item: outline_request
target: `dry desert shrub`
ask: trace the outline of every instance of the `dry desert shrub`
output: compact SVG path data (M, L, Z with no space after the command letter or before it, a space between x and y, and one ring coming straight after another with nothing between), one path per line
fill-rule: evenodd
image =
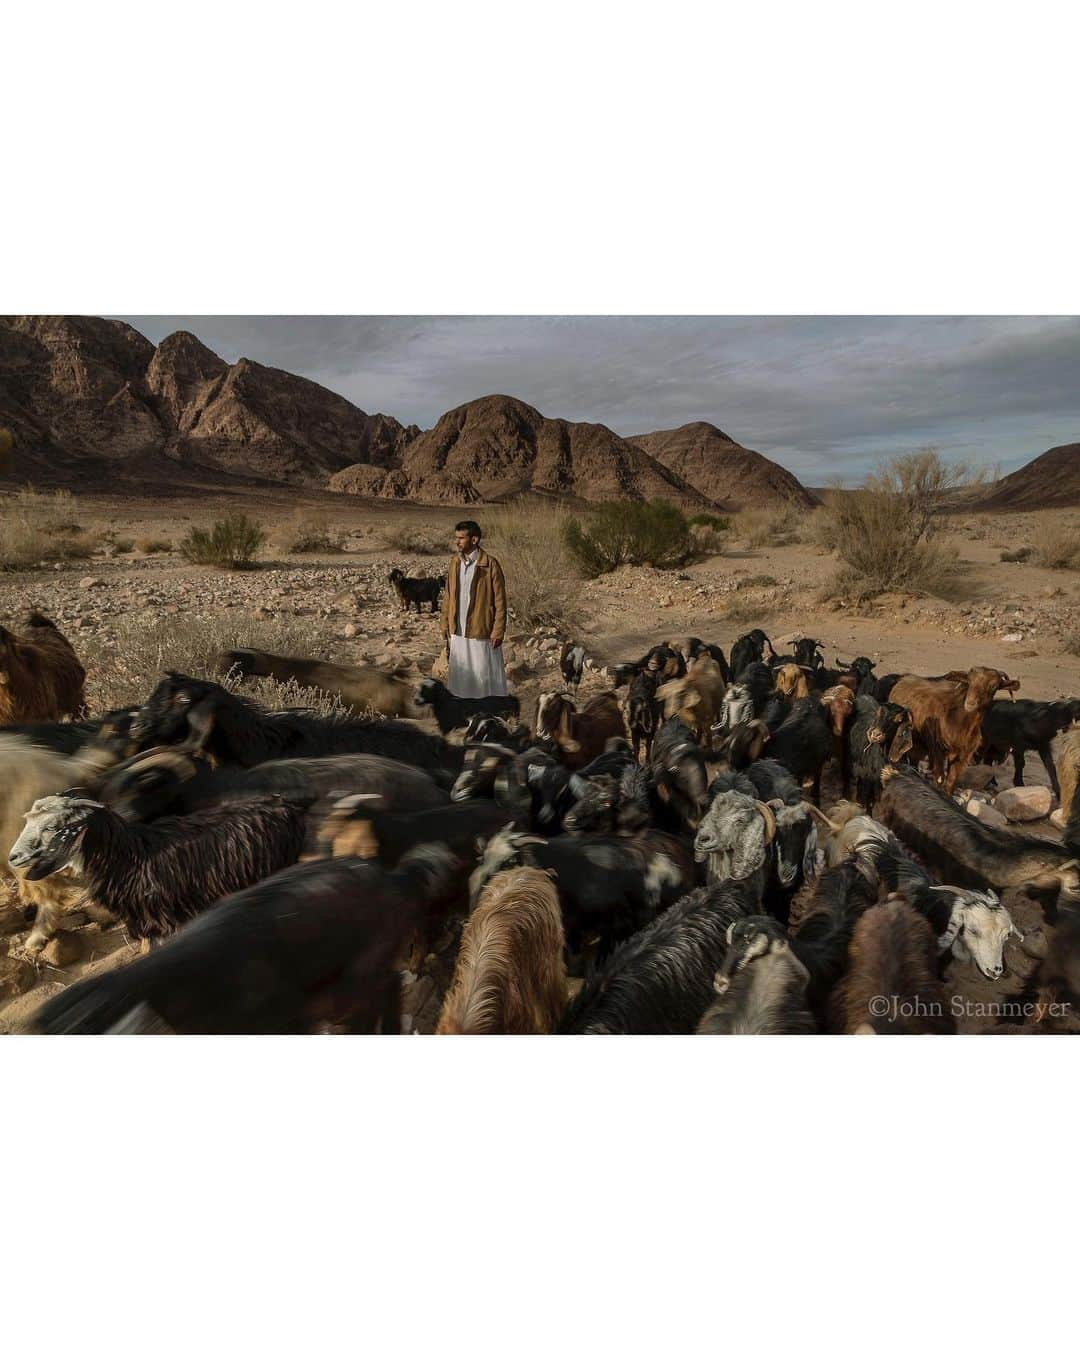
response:
M745 509L738 514L735 526L735 533L752 548L779 546L797 541L802 533L807 513L792 505L777 506Z
M280 524L271 532L270 541L275 548L286 554L323 553L343 552L346 534L343 529L332 524L327 517L298 508L289 521Z
M389 549L418 556L436 555L442 553L450 554L452 547L452 533L408 524L402 524L388 527L382 532L384 541Z
M692 541L689 523L684 513L670 502L659 500L647 502L625 500L604 502L592 508L582 517L570 516L564 523L562 532L565 549L583 577L596 577L625 564L641 565L648 564L658 568L681 566L692 554Z
M1038 532L1037 561L1044 567L1056 569L1080 569L1080 520L1062 520L1047 525Z
M519 631L550 625L566 629L575 625L577 617L576 595L579 587L576 568L565 544L565 526L570 517L566 509L552 504L520 501L497 506L485 511L482 520L483 544L499 561L505 573L509 607Z
M167 670L173 670L204 679L221 680L215 672L218 654L223 650L240 647L256 647L284 655L327 658L332 654L315 639L310 622L293 616L259 620L233 612L205 617L167 616L143 610L131 612L118 619L111 629L78 637L78 652L87 670L87 696L93 715L142 702ZM243 691L271 707L312 706L320 697L315 690L288 691L290 687L267 680L244 683Z
M772 607L765 598L746 595L737 595L722 608L718 617L727 624L746 625L762 621L772 613Z
M168 553L172 551L172 544L167 540L154 537L140 537L135 540L135 549L146 555Z
M1063 646L1063 650L1065 654L1076 656L1080 656L1080 632L1075 632L1070 634L1064 639Z
M693 556L700 558L721 556L729 536L726 524L721 528L699 521L690 520L691 547Z
M89 557L98 543L97 538L87 534L79 520L76 500L71 492L61 490L48 492L26 487L0 501L0 570L21 570L34 567L40 563Z
M181 555L190 562L206 564L229 570L245 570L251 568L266 539L266 530L242 512L233 512L214 522L210 528L193 527L179 544Z

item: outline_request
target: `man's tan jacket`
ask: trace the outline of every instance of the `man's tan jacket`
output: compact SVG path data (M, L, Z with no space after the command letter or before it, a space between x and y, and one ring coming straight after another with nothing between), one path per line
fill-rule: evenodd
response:
M506 620L506 596L504 576L500 564L481 548L478 552L463 636L470 639L500 640L505 636ZM460 555L455 555L450 562L442 609L442 631L445 641L458 632L458 614L461 562Z

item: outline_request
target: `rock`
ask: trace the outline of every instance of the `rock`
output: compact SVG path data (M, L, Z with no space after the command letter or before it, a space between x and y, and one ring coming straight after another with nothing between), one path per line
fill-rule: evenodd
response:
M1049 786L1028 786L1007 788L996 796L994 805L1011 822L1022 822L1042 819L1049 814L1053 800Z
M512 684L516 685L524 682L531 678L533 674L532 668L525 662L521 662L507 667L506 672L507 680Z
M22 906L18 904L10 904L0 907L0 936L5 936L19 932L28 927L29 922L26 917Z
M36 983L37 973L31 962L10 956L0 956L0 1001L5 1001L24 993Z
M973 796L966 802L966 812L991 828L1005 828L1008 823L1005 816L1000 813L995 807L981 798Z
M84 944L78 934L70 931L60 931L50 940L42 951L41 960L47 965L59 968L65 967L75 962L82 955Z
M999 641L1006 643L1017 643L1023 641L1024 635L1018 632L1003 634Z
M81 589L86 590L103 587L105 583L100 577L83 577L78 584Z
M1049 819L1051 824L1059 829L1064 830L1066 821L1066 817L1062 807L1057 807L1050 815Z
M357 625L353 623L347 623L343 629L343 636L348 639L354 638L358 635L359 629Z
M979 791L985 790L995 777L997 766L985 764L973 764L965 768L958 777L957 784L959 788L973 789Z
M555 651L559 646L557 638L546 638L539 643L539 649L544 652Z

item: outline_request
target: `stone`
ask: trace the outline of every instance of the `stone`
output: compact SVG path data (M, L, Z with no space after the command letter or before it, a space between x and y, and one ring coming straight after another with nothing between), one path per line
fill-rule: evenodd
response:
M1054 801L1049 787L1031 785L1027 786L1007 788L996 796L994 805L1011 822L1022 822L1038 820L1047 816Z
M512 684L516 685L527 681L533 674L532 668L525 662L521 662L506 667L506 672L507 680Z
M1017 643L1023 641L1024 637L1023 633L1015 632L1002 635L1000 641L1004 643Z
M24 993L33 986L37 979L37 973L33 965L28 961L9 956L0 956L0 1001L5 1001Z
M1006 827L1008 823L1005 816L1000 813L995 807L981 798L973 796L967 801L966 808L967 813L992 828L998 829Z
M1049 816L1050 823L1059 829L1064 830L1066 822L1066 816L1063 808L1059 806Z
M985 764L973 764L966 767L960 774L957 781L958 788L966 788L980 791L985 790L995 777L998 766Z
M81 589L86 590L103 587L105 583L100 577L83 577L78 584Z
M47 965L59 968L67 966L78 960L82 953L83 943L77 934L67 931L60 931L50 940L42 951L41 960Z
M343 636L348 639L354 638L358 635L359 629L357 625L353 623L347 623L343 629Z

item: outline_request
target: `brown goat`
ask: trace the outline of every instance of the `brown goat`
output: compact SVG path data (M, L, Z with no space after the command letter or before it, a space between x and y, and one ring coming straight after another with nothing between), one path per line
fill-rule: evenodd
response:
M224 675L234 671L244 678L268 677L281 682L294 682L303 688L314 688L339 697L346 711L353 714L372 712L388 717L412 716L415 692L411 684L397 673L388 673L372 667L345 666L311 659L291 658L255 649L242 648L220 652L217 661L217 674Z
M722 709L725 683L718 663L709 656L701 656L690 665L685 676L665 682L658 687L655 697L663 704L665 719L676 715L695 732L699 740L711 746L713 725L719 720Z
M538 740L555 742L564 765L570 768L582 768L603 751L610 737L626 737L626 727L617 697L613 691L606 691L592 697L579 712L570 697L560 693L541 695L537 706L536 733Z
M1060 806L1063 820L1067 821L1072 807L1080 775L1080 728L1074 728L1063 735L1060 742L1060 750L1057 765L1060 787Z
M564 932L557 889L549 873L524 866L501 873L488 882L464 929L453 979L442 1009L436 1034L548 1034L554 1031L569 1000L564 955Z
M856 922L849 948L850 969L833 991L830 1009L831 1030L847 1034L938 1034L955 1032L955 1024L943 985L937 975L938 962L937 939L929 922L902 898L892 898L867 910Z
M809 696L810 690L805 671L795 663L787 663L776 668L774 674L776 689L791 700Z
M847 796L850 789L851 778L850 755L848 740L848 726L855 712L855 694L848 685L839 684L828 688L822 694L821 701L826 710L828 721L834 740L834 756L840 767L843 796Z
M34 610L26 620L21 633L17 634L0 625L0 726L37 721L54 721L82 715L85 710L84 689L86 673L70 644L51 621Z
M983 713L999 690L1014 691L1020 687L1020 680L1011 680L1004 672L984 667L974 667L965 676L953 671L947 679L929 679L905 675L895 685L890 696L892 701L910 709L914 733L929 761L931 774L951 795L960 774L971 762L981 743Z

